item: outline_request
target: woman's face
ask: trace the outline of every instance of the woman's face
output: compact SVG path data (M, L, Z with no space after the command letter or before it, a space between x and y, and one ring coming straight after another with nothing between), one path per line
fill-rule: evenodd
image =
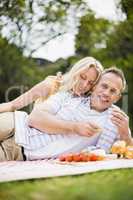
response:
M79 95L77 96L81 96L83 95L87 92L91 90L91 89L94 85L98 75L97 69L96 71L95 67L91 67L89 68L85 68L80 70L75 74L74 78L74 82L72 90L73 90L74 94Z

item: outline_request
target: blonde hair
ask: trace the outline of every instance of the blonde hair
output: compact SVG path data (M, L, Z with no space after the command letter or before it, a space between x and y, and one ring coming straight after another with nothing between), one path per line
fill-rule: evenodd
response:
M97 70L98 74L96 81L96 83L99 78L103 70L103 67L100 62L95 59L96 58L90 57L86 57L82 59L77 62L70 70L70 71L63 76L63 80L62 84L59 89L60 90L66 91L70 91L72 88L75 80L74 79L75 74L79 72L77 71L81 71L80 70L88 68L93 67Z
M40 103L47 99L49 96L59 91L71 91L73 87L75 80L74 78L75 74L79 72L80 70L88 68L93 67L97 70L98 74L97 78L95 82L96 83L101 75L102 71L103 71L103 67L100 62L95 59L96 58L90 57L86 57L80 60L75 64L72 67L69 72L65 73L62 77L62 81L60 82L55 79L54 78L52 86L51 91L48 96L44 98L45 97L42 97L38 99L37 99L36 103Z

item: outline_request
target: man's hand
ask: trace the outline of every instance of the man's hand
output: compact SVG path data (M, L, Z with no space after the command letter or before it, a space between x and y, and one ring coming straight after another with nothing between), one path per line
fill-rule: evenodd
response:
M120 139L123 140L124 140L128 143L130 143L132 139L131 136L129 125L129 118L122 110L118 109L113 109L112 113L112 117L111 119L113 123L117 126L119 135L120 135Z
M73 131L78 134L82 136L84 136L89 137L94 135L100 132L101 132L102 129L97 125L93 122L76 122L74 128L74 130Z

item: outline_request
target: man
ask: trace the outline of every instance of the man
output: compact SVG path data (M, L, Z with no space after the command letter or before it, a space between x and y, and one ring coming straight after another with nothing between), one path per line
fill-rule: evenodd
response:
M40 159L48 157L55 157L63 153L72 152L77 152L91 145L93 145L99 148L104 148L108 152L110 148L116 139L120 138L126 140L128 144L132 144L132 139L130 134L128 120L125 114L119 110L112 111L114 107L112 104L116 102L120 99L121 95L125 86L125 80L123 75L121 71L114 68L107 70L105 70L99 82L96 86L90 97L86 98L80 97L75 97L70 93L61 92L55 95L50 97L47 101L40 106L35 108L29 116L23 112L23 116L21 119L22 112L18 112L16 116L15 141L18 145L15 149L15 152L17 152L16 148L19 146L22 146L27 160ZM89 124L91 122L96 127L101 127L101 132L96 131L96 134L92 136L91 135ZM8 140L1 142L2 147L6 149L7 153L7 147L11 142L9 141L7 146L6 144ZM20 155L20 148L19 153L17 153L17 159L20 159L18 155ZM3 161L5 158L3 155ZM12 159L15 159L14 155Z

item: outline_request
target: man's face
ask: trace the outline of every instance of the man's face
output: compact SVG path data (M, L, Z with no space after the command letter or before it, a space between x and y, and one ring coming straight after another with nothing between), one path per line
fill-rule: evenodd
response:
M94 91L92 92L91 99L91 107L96 110L100 112L104 111L105 110L111 106L111 105L119 100L121 96L121 91L123 86L121 78L114 74L110 72L111 73L103 74L99 82L95 87Z

